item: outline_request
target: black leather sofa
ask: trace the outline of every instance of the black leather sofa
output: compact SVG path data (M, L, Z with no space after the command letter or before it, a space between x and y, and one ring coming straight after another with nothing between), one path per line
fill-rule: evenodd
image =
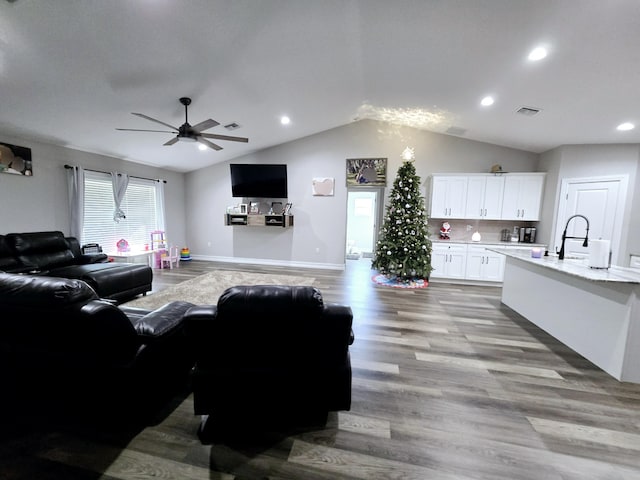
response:
M0 410L5 413L28 405L34 414L50 409L64 407L101 414L109 410L121 416L135 411L140 413L175 389L187 386L194 358L184 336L183 315L194 304L178 301L169 303L153 311L123 306L99 298L95 291L84 281L57 277L0 273L0 382L2 389L0 404L7 403Z
M207 438L217 429L221 431L238 430L245 426L269 425L270 420L294 420L309 418L326 419L327 411L350 410L351 400L351 367L349 349L354 340L351 308L343 305L325 304L319 289L307 286L232 286L220 296L217 305L194 306L185 316L185 330L195 356L192 384L194 400L194 413L207 416L201 427L201 439Z
M96 292L100 298L122 301L152 290L153 270L147 265L139 264L109 263L106 254L82 254L78 240L73 237L65 237L61 231L48 231L44 232L12 233L0 236L0 271L6 272L80 279L88 283Z

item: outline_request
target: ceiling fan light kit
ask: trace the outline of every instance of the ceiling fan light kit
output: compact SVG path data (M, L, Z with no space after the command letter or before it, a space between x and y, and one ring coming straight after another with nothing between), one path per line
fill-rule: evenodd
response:
M202 133L203 131L214 127L220 125L217 121L210 119L205 120L193 126L188 123L188 107L191 103L191 99L187 97L182 97L178 100L185 108L185 121L179 128L141 113L132 113L132 114L153 122L163 125L172 129L171 131L161 130L147 130L118 128L115 130L126 131L153 132L158 133L171 133L177 136L162 144L165 146L173 145L179 141L184 142L198 142L214 150L222 150L222 147L210 141L209 139L242 142L247 143L249 138L207 133Z

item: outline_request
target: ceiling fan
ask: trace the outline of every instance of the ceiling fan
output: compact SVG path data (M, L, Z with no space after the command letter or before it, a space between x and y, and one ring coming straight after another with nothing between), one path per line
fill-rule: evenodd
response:
M161 130L148 130L134 129L116 128L116 130L127 131L154 132L176 134L175 137L163 144L166 146L173 145L179 141L194 142L198 142L214 150L221 150L222 147L206 139L211 139L242 142L248 142L248 138L208 133L202 133L203 131L219 125L217 121L210 119L205 120L193 126L188 123L188 115L187 111L188 107L191 103L191 99L187 97L183 97L178 100L185 106L185 122L179 127L174 126L140 113L132 113L132 114L163 125L172 129L171 131Z

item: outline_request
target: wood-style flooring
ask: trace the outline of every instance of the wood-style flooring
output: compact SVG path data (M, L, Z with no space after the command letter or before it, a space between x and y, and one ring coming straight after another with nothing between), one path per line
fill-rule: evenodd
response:
M462 286L434 281L426 290L393 289L372 284L368 260L348 260L346 272L198 262L183 262L179 269L155 271L154 290L158 290L216 268L313 276L326 301L347 304L353 309L355 341L351 349L353 372L352 410L330 414L326 426L291 429L220 443L202 444L197 435L200 418L193 415L193 401L188 392L175 398L174 407L158 423L126 432L84 424L50 426L18 421L0 427L0 480L106 479L344 479L548 479L553 480L640 479L640 385L620 383L500 303L500 287Z

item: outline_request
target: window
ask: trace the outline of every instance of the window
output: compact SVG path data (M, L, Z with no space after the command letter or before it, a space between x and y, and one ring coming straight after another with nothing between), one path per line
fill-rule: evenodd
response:
M116 223L113 219L115 206L111 178L109 174L89 171L85 171L85 182L84 223L81 243L99 243L103 248L105 252L115 251L117 242L121 239L125 239L132 250L143 250L145 244L149 244L151 239L150 235L152 231L164 229L164 220L162 216L162 191L157 181L137 178L130 178L126 193L120 208L125 212L126 218Z

